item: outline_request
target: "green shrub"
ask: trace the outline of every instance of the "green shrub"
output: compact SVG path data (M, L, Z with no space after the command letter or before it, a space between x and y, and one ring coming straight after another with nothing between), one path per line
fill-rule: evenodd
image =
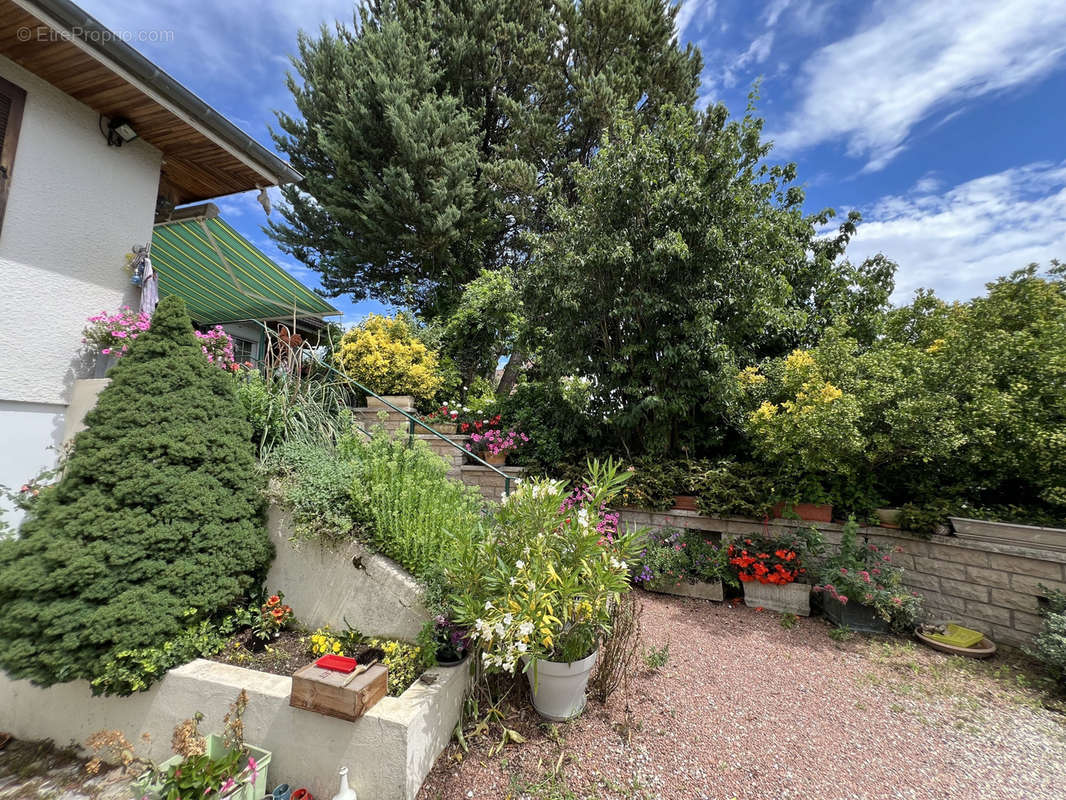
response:
M562 462L580 462L582 466L593 445L592 433L596 427L586 413L587 395L581 384L575 381L565 383L554 381L522 381L510 395L500 400L495 410L500 413L506 425L526 433L531 438L514 456L515 463L537 470L553 470Z
M368 508L354 502L352 488L359 473L359 465L351 458L341 458L335 448L323 443L314 443L299 440L284 443L269 454L264 463L268 471L276 478L279 498L291 511L297 538L311 539L340 540L365 534L369 521Z
M46 684L99 677L119 653L161 646L195 621L221 613L259 582L269 565L273 552L262 522L263 502L249 426L237 401L233 378L205 361L181 299L167 298L160 303L150 326L111 371L111 381L86 419L87 428L77 435L64 475L24 523L18 540L0 542L0 665L11 676ZM198 609L190 621L187 610Z
M1043 663L1051 675L1056 678L1062 688L1066 689L1066 593L1052 590L1049 594L1049 606L1044 612L1044 622L1042 631L1035 636L1032 647L1029 652Z
M406 437L391 437L380 431L369 441L347 439L340 450L341 457L351 460L355 467L355 479L350 488L352 500L356 507L363 509L369 522L366 538L370 546L399 563L415 576L427 582L438 580L442 569L454 551L454 543L471 535L481 524L483 504L479 491L447 478L447 464L419 440L408 446Z
M649 533L640 557L635 580L646 584L667 583L673 584L723 581L735 586L737 582L728 561L728 549L717 544L700 531L665 528Z

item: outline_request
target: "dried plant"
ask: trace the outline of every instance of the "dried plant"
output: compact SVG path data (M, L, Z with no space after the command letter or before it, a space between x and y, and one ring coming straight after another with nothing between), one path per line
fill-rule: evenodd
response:
M223 720L224 724L223 740L227 749L244 749L244 734L243 715L248 703L247 691L242 688L236 699L231 705Z
M186 758L204 754L206 750L206 738L199 733L198 726L204 715L197 712L192 719L187 719L178 724L174 729L171 742L172 751L176 754Z
M94 757L87 762L85 768L91 774L98 774L104 763L121 766L124 772L136 765L146 768L152 766L149 762L137 755L134 745L118 730L101 730L89 736L86 747L94 753ZM150 743L150 738L147 733L141 737L146 743Z
M589 684L590 694L602 703L606 703L612 694L623 684L628 685L629 676L632 671L640 648L641 634L640 617L642 613L642 605L632 592L622 595L611 611L611 633L602 645L596 671Z

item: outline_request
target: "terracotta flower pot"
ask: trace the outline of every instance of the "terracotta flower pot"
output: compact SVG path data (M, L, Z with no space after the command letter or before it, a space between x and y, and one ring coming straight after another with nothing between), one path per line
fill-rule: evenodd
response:
M486 452L481 456L488 464L495 466L505 466L507 459L507 453L492 453Z
M783 518L785 511L789 510L796 514L801 520L819 522L831 522L833 506L828 504L800 503L792 504L780 503L774 504L771 515L775 518Z

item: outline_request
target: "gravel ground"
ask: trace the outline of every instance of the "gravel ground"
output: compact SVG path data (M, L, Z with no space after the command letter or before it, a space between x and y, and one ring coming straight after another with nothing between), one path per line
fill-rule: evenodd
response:
M12 740L0 750L0 800L129 800L131 794L129 778L118 768L102 768L97 775L89 774L85 768L85 762L74 750L58 748L47 742L31 742Z
M669 645L669 663L655 672L641 666L627 698L617 692L606 707L592 702L578 721L560 725L542 724L531 711L523 691L506 722L528 740L499 749L500 725L471 738L469 754L452 745L441 756L419 794L419 800L469 800L473 798L599 798L743 800L807 799L832 800L946 799L987 800L1063 800L1066 796L1066 716L1044 707L1041 691L1020 657L999 657L987 663L952 659L901 639L855 637L845 642L834 641L821 619L803 619L787 630L776 613L642 593L645 646Z

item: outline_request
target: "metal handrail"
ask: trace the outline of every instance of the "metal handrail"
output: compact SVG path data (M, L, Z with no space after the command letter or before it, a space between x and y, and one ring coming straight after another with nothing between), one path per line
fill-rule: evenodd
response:
M416 424L454 448L459 450L465 455L469 455L483 466L487 467L504 479L504 496L510 496L512 478L494 465L490 464L468 449L463 447L429 426L421 420L396 406L349 376L326 363L316 353L311 356L315 363L357 387L365 393L374 397L384 405L407 418L408 424L409 443L413 442L413 438Z

